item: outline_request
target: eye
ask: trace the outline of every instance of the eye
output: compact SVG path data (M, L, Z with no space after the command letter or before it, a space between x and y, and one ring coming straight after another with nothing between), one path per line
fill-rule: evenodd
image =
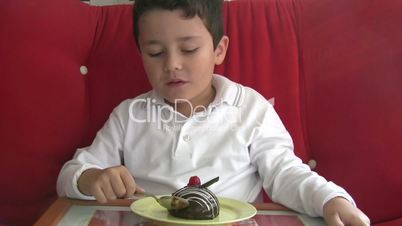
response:
M152 53L148 53L148 56L151 57L157 57L161 55L162 55L163 52L162 51L160 52Z
M187 49L183 49L182 52L188 54L190 54L196 52L199 48L198 46L197 48Z

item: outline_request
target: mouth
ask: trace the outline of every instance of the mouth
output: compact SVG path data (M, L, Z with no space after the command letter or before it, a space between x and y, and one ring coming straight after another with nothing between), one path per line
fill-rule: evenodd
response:
M187 81L180 80L176 80L177 79L173 80L169 80L166 84L167 86L176 87L174 86L179 86L183 85L187 83Z

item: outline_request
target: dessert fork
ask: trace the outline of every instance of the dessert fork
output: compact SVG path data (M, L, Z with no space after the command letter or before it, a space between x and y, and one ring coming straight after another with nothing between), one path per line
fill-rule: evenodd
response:
M142 192L140 193L136 193L134 198L143 196L146 197L150 197L156 200L158 204L165 208L169 210L175 209L176 210L185 208L189 206L189 204L188 200L177 196L163 196L159 197L154 194L146 192Z

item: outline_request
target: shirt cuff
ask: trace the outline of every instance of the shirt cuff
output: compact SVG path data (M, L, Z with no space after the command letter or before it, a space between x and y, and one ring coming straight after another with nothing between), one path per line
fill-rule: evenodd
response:
M73 183L72 185L75 195L76 193L76 198L86 200L95 200L95 197L93 196L89 196L82 193L78 188L78 180L82 173L87 170L90 169L102 169L102 168L96 165L84 163L86 164L83 165L74 173L72 183Z
M331 182L328 182L327 187L327 189L331 189L333 191L324 196L322 196L322 203L318 212L319 216L323 216L323 209L325 204L332 199L336 197L340 197L344 198L349 201L352 205L356 207L356 204L352 197L341 187Z
M334 198L339 197L343 198L347 200L355 207L356 207L356 204L352 197L347 193L336 193L332 194L325 199L322 207L323 208L325 204L329 201Z

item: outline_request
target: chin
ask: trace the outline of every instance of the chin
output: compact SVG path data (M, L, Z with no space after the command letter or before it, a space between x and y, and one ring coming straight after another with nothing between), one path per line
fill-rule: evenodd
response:
M178 96L180 95L164 95L164 99L170 102L171 103L176 103L174 102L181 103L189 103L191 99L191 98L187 97L189 96L182 95Z
M177 103L179 104L184 103L190 103L188 98L184 97L165 97L164 99L170 103L174 104Z

